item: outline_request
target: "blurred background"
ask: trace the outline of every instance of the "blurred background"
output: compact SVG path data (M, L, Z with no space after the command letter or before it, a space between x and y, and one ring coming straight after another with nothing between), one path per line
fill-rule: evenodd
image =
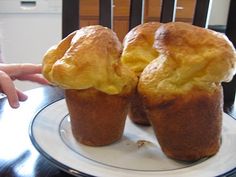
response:
M41 63L45 52L53 45L59 42L62 37L62 24L61 20L62 12L62 0L0 0L0 53L5 63ZM207 27L222 32L224 32L227 19L229 4L229 0L212 0L210 8L209 18ZM114 15L113 24L113 29L117 34L121 41L128 31L129 0L113 0L113 11ZM98 24L99 0L80 0L80 27L89 25ZM195 0L177 0L176 8L175 21L181 21L189 23L192 22ZM160 17L161 0L145 0L144 22L153 21L159 21ZM26 90L38 87L41 85L28 82L14 81L17 87L22 90Z

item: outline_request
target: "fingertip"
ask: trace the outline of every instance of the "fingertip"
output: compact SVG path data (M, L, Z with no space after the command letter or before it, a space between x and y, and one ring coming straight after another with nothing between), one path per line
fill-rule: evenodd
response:
M25 101L29 98L28 97L27 95L23 95L20 99L20 101Z
M18 90L17 91L18 96L19 100L20 101L26 101L28 98L28 96L22 92Z
M20 106L19 102L14 102L9 104L11 105L10 106L15 109L16 109Z
M21 101L25 101L29 98L27 97L29 96L25 95L20 98L18 99Z
M16 109L20 107L20 105L19 101L26 101L28 98L28 96L22 93L19 93L18 91L18 98L19 100L13 102L9 102L10 106L14 109Z

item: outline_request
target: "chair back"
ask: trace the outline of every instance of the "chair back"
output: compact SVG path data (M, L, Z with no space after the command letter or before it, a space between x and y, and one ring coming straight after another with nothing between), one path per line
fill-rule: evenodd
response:
M210 0L196 0L195 9L194 11L193 24L198 26L205 27L206 27L207 22L209 15L209 10ZM130 9L130 18L129 29L131 29L136 26L142 23L143 23L144 0L131 0ZM174 21L175 17L176 8L177 0L162 0L161 11L160 22L165 23Z
M80 0L62 0L62 38L66 37L67 35L76 30L79 28L80 28ZM113 0L99 0L99 24L107 27L112 28L113 20Z
M80 0L63 0L62 18L62 37L66 36L73 31L80 27ZM138 25L143 23L144 16L144 12L145 0L130 0L129 26L129 30ZM99 24L107 27L112 28L113 24L113 0L99 0ZM193 20L193 24L198 26L205 27L208 17L208 13L209 5L211 0L196 0L195 9ZM177 0L162 0L161 9L160 22L164 23L174 21L175 17L176 8Z
M236 6L236 2L235 0L231 0L230 3L229 9L228 16L225 33L226 35L233 44L236 49L236 21L235 14ZM235 100L236 86L236 77L235 75L232 81L228 83L224 83L222 84L224 89L224 102L229 104L233 104Z

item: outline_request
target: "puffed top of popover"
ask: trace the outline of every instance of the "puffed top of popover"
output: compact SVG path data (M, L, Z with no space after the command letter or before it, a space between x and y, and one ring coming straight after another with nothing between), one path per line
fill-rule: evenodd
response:
M137 79L134 73L126 66L120 62L120 58L122 50L122 46L116 34L111 29L98 25L84 27L70 34L56 45L50 48L46 53L43 60L43 74L47 80L56 85L65 89L83 89L94 88L108 94L118 94L129 93L136 85Z
M124 48L123 50L121 59L122 63L126 64L131 70L135 72L137 76L139 76L143 70L153 59L157 58L159 54L157 50L153 48L154 39L155 31L160 27L161 23L157 22L148 22L139 25L130 30L125 37L123 41Z
M183 94L194 89L210 91L216 89L221 82L227 82L231 80L235 73L236 59L236 53L234 47L227 37L223 34L207 29L181 22L173 22L164 24L156 31L155 36L154 46L161 54L158 58L154 60L145 68L140 77L138 88L139 92L145 95L154 96L158 99L168 98L177 94Z

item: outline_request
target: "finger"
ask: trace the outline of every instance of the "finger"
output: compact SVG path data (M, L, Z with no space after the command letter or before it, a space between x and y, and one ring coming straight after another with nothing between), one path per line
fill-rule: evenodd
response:
M31 74L27 75L24 75L16 77L15 78L15 79L22 80L26 80L39 83L42 84L47 85L50 83L40 74Z
M31 64L26 63L22 64L1 64L0 66L0 70L4 71L6 73L12 77L12 76L14 77L27 74L34 74L41 73L42 69L42 65L40 64Z
M13 83L11 79L7 74L2 71L0 71L0 82L1 88L4 94L6 94L9 103L12 108L18 108L19 106L19 102L17 92Z
M28 98L28 96L21 91L17 89L16 89L19 101L26 101Z

